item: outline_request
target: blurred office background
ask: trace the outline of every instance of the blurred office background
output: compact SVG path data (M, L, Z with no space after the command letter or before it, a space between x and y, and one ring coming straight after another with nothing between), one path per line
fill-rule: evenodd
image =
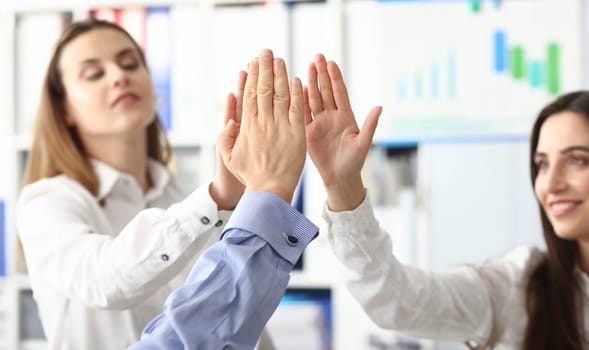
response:
M587 0L326 0L322 1L176 0L24 0L2 2L0 9L0 286L0 350L25 349L47 349L24 267L15 264L15 204L31 139L31 131L41 82L54 41L69 22L91 16L118 22L130 31L145 50L159 100L158 109L175 151L172 170L195 187L214 175L214 141L221 124L224 96L235 88L237 73L265 46L286 59L290 74L306 79L306 68L318 51L341 65L359 124L372 105L385 107L363 175L380 223L393 235L393 250L404 263L437 270L496 257L521 244L543 245L528 169L528 132L539 109L559 94L586 87ZM332 350L464 349L464 345L417 339L379 329L367 318L341 282L341 268L330 252L324 233L308 248L291 280L290 288L269 326L279 349ZM325 197L320 180L309 160L296 197L296 206L324 229L321 212Z

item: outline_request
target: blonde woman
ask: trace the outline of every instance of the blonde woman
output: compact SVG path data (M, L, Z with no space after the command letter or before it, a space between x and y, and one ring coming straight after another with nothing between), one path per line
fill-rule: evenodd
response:
M88 20L72 24L63 33L56 46L45 77L32 146L17 210L17 223L32 287L45 333L52 349L122 349L136 342L146 324L160 312L168 294L184 281L195 258L219 236L245 188L219 161L216 178L191 193L182 188L166 168L170 150L157 119L153 87L143 54L134 40L119 26L104 21ZM226 121L239 119L245 74L241 74L237 97L231 95L233 109L227 109ZM272 349L270 340L260 346Z

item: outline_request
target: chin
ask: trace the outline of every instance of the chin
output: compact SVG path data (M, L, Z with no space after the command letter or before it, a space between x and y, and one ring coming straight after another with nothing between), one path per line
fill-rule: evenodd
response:
M568 240L572 241L574 240L578 240L583 237L583 233L579 232L575 231L577 230L559 229L555 228L555 232L557 236L558 237L564 240Z

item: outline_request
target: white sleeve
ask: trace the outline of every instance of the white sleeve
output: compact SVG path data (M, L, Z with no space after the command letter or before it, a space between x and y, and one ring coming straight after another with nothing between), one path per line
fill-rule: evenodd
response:
M42 181L23 188L17 207L17 230L22 241L30 274L64 293L65 297L77 299L91 307L122 309L130 307L155 291L177 274L192 257L206 247L212 235L218 237L223 226L215 226L219 216L216 205L208 193L208 185L198 189L182 201L166 209L147 209L140 211L114 238L106 232L97 232L97 219L95 213L101 209L93 197L73 186Z
M367 197L359 207L352 211L344 212L332 212L325 206L323 215L328 225L328 239L335 254L344 267L346 284L353 295L360 303L371 319L380 327L404 332L419 337L463 342L469 340L479 343L485 343L493 334L496 320L497 309L507 304L505 299L513 296L515 282L522 274L510 273L510 269L518 270L519 266L512 266L505 262L490 263L491 268L476 266L464 266L445 272L432 272L401 264L393 255L390 235L380 228Z

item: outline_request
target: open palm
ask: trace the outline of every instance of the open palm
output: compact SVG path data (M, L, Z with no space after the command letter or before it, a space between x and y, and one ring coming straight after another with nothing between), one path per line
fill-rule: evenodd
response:
M374 107L367 116L362 131L358 127L349 100L348 93L339 68L334 61L326 62L325 57L319 53L308 69L309 85L307 89L308 99L307 124L306 128L307 140L307 147L310 157L317 168L326 186L344 183L360 179L360 172L371 144L381 107Z

